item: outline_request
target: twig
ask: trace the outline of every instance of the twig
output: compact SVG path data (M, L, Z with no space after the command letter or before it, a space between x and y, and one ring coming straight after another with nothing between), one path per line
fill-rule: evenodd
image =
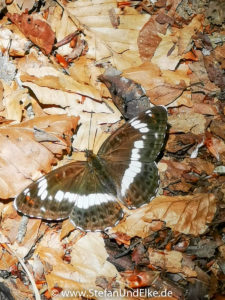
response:
M31 274L23 261L11 247L8 243L7 246L12 254L16 257L17 257L17 258L27 275L29 279L33 289L35 298L37 300L41 300L41 298L39 292L37 288L34 280L32 275Z

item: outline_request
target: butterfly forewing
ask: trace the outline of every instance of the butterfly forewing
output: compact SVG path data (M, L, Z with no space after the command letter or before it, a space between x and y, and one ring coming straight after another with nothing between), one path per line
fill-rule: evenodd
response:
M102 145L99 150L98 155L103 158L107 161L128 161L133 160L145 162L153 162L157 157L163 145L167 126L167 112L165 108L161 106L156 106L140 114L140 116L136 117L125 124L112 134Z
M85 162L74 162L56 169L32 183L22 192L17 196L14 203L17 210L21 212L26 215L50 220L54 220L63 219L68 217L74 205L75 199L75 195L74 191L79 190L80 183L84 176L85 170Z
M54 170L33 183L24 190L15 200L15 206L17 210L28 216L50 220L58 220L70 217L73 224L82 229L87 230L102 230L115 224L122 216L121 208L116 200L116 192L111 188L111 184L107 182L109 176L100 175L86 162L74 162Z

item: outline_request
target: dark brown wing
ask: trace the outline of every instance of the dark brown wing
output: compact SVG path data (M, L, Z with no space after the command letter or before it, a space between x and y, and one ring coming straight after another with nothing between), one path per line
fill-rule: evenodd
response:
M158 106L147 110L121 127L108 138L101 147L97 155L104 161L106 170L110 175L113 181L116 183L117 187L118 198L129 207L139 207L149 202L156 194L159 184L159 179L158 170L155 161L163 145L167 126L167 112L164 107Z
M75 224L78 228L86 230L103 230L114 225L122 216L121 208L117 203L115 193L107 188L107 179L100 180L99 176L94 170L89 168L86 162L74 162L54 170L31 184L21 193L17 196L14 203L17 210L28 216L50 220L57 220L64 219L69 217L73 224Z
M125 124L113 133L103 144L99 149L98 156L102 158L106 161L112 161L110 162L121 161L128 161L133 160L145 162L154 162L159 154L164 142L166 132L167 124L167 112L165 108L161 106L156 106L151 108L140 114L140 116L134 118Z

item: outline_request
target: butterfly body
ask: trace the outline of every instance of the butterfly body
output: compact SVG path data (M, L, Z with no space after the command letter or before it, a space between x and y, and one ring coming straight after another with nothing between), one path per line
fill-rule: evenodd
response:
M149 202L155 195L157 191L159 183L158 170L155 161L163 145L167 124L167 113L164 107L153 107L125 124L111 135L103 144L96 155L91 150L86 150L86 161L79 161L71 163L56 169L34 182L18 195L15 201L15 206L17 210L28 216L50 220L58 220L68 218L79 228L86 230L103 230L108 227L115 225L123 216L121 204L131 208L139 207Z

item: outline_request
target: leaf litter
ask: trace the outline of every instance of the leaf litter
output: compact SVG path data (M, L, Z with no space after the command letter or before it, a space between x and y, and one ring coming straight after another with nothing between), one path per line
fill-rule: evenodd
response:
M4 285L16 299L61 299L64 291L82 291L87 299L108 299L111 294L105 295L99 292L127 291L125 299L131 299L137 293L139 299L143 299L139 291L158 292L156 299L193 299L193 295L200 298L222 299L225 290L224 281L224 195L225 191L224 172L216 171L223 168L225 159L224 132L224 67L224 18L220 12L224 12L224 4L221 0L209 1L118 1L114 0L76 1L29 1L15 0L6 2L0 22L1 69L0 74L0 136L1 142L0 165L1 228L0 233L0 276ZM142 96L148 105L167 105L169 116L169 128L164 150L158 165L161 181L157 197L146 206L133 211L127 210L123 221L106 233L82 233L66 220L62 222L46 222L35 219L25 219L14 210L11 199L30 183L53 168L68 162L73 148L73 159L80 159L83 150L89 146L96 152L106 137L121 124L121 103L128 101L131 113L138 114L138 98ZM134 103L130 105L125 82L129 82ZM165 290L173 292L169 297L160 297ZM104 78L110 68L114 68L114 74ZM79 293L72 299L81 299Z

